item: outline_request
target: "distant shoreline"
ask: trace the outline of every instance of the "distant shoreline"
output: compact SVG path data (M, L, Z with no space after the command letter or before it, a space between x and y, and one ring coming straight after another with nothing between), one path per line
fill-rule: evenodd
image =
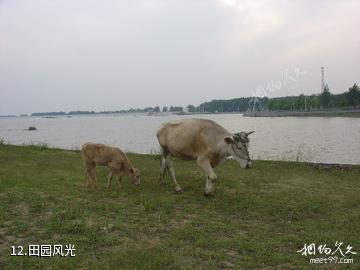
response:
M305 111L301 112L297 111L258 111L244 112L243 115L245 117L360 117L360 111L358 110L356 111L309 111L305 112Z
M125 112L117 113L119 112L109 113L88 113L80 114L82 113L68 115L70 114L52 115L53 114L34 115L0 115L0 118L20 118L24 117L43 118L69 118L79 116L109 116L132 115L155 116L161 116L176 115L180 116L191 115L211 115L234 114L241 115L245 117L360 117L360 110L348 111L343 111L339 110L340 111L276 111L255 111L241 112L237 111L231 112L155 112Z

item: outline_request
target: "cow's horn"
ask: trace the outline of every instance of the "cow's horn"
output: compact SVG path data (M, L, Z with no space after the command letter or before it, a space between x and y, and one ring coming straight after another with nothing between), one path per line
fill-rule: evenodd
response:
M247 136L255 132L256 131L249 131L251 132L246 132L246 134Z

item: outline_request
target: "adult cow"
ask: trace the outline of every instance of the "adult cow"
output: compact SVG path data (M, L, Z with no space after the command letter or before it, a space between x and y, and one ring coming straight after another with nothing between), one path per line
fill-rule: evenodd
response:
M212 194L214 190L214 183L217 177L213 169L215 167L228 156L233 156L238 162L242 168L251 168L251 161L248 150L249 144L248 135L254 132L242 132L233 134L213 121L204 119L184 119L167 122L161 125L156 134L163 153L160 169L160 181L164 184L164 176L167 169L170 173L172 178L176 186L176 191L181 193L182 189L176 180L174 167L170 156L173 156L181 159L196 160L199 166L205 170L206 174L206 185L204 193L205 196Z

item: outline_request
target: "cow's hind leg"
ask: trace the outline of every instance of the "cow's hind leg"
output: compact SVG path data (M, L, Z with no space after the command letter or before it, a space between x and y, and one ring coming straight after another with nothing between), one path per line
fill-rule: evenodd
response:
M165 176L167 172L170 176L169 159L171 158L170 154L167 149L163 148L162 151L162 155L160 165L160 184L164 184L165 182Z
M215 183L217 179L217 177L208 159L198 159L197 161L198 165L204 169L206 173L206 184L204 194L206 196L213 194L213 193L215 189Z
M167 162L166 159L166 154L164 149L163 154L161 158L160 169L160 183L163 184L165 183L164 179L166 171L168 168ZM168 153L167 154L168 156Z
M168 168L170 172L171 177L175 185L175 189L178 193L182 192L182 189L178 183L176 179L175 172L175 171L172 160L171 161L171 156L169 155L167 155L166 159L166 163Z

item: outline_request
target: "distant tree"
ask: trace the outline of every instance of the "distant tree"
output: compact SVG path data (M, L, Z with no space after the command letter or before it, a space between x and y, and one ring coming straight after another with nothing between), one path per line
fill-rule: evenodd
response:
M159 106L157 106L153 108L153 112L160 112L160 110Z
M70 115L74 115L89 114L96 114L96 112L94 111L71 111L66 114Z
M175 107L171 106L170 109L170 111L175 112L182 112L183 110L184 109L180 106L173 106Z
M196 107L193 105L189 104L187 107L188 111L192 113L196 111Z
M308 102L308 108L311 109L316 109L320 107L320 103L319 98L317 95L310 95L312 96L308 97L307 104Z
M295 103L294 105L296 110L303 110L305 106L305 98L304 94L302 94L295 99Z
M356 83L349 89L349 91L347 92L348 104L351 106L356 106L360 105L360 90Z
M55 116L60 115L64 115L67 113L60 111L62 112L40 112L32 113L31 116Z
M144 112L152 112L153 108L152 110L152 107L147 107L142 110Z
M163 112L167 112L168 111L168 107L167 106L163 106L162 111Z
M339 96L338 107L348 107L350 105L348 99L347 95L341 94Z
M320 95L320 103L323 108L328 108L329 104L331 100L331 95L328 85L326 85L323 91Z
M256 108L258 109L263 108L267 108L270 101L266 98L246 98L242 97L244 98L238 98L227 100L213 100L209 102L205 102L200 104L197 108L198 111L203 112L237 112L242 111L242 112L246 111L251 107L254 105L252 101L256 100Z

